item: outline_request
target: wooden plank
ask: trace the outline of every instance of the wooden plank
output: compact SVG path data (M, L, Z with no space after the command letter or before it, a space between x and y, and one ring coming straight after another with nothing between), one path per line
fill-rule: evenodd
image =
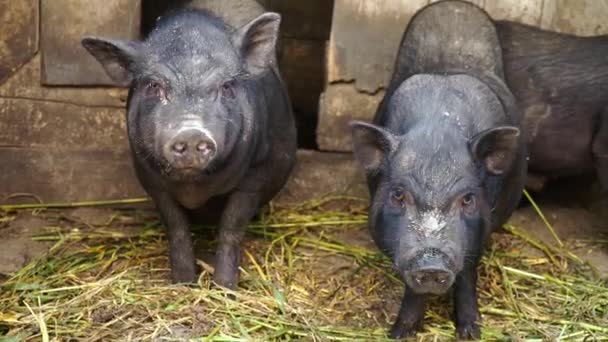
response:
M50 149L67 149L121 151L126 151L128 146L126 136L126 118L122 109L98 107L88 107L66 103L0 98L0 147L36 147Z
M44 148L12 148L0 147L0 183L4 185L0 190L0 204L8 203L7 197L12 194L21 193L34 194L45 202L63 202L86 201L146 197L145 191L140 187L133 170L129 154L125 152L115 153L110 151L70 150L51 150ZM274 200L274 204L283 205L301 203L330 193L361 197L368 197L364 179L364 175L350 154L334 153L324 153L299 149L297 157L298 162L286 186Z
M484 8L493 19L498 20L508 20L536 26L540 25L543 8L543 1L533 0L502 0L500 1L485 1Z
M105 73L99 63L81 47L80 42L84 35L93 35L126 39L136 39L139 35L141 8L141 0L115 0L93 1L67 0L43 0L41 4L41 46L43 58L42 83L49 85L112 85L113 83Z
M320 110L319 123L317 131L317 142L321 150L326 151L332 151L347 152L352 150L351 133L349 123L350 120L358 120L371 121L379 104L384 94L383 90L373 96L359 91L351 84L334 84L326 89L321 98L320 103Z
M327 71L329 83L342 82L354 82L357 89L370 93L374 93L388 84L401 37L411 17L422 7L427 4L429 0L335 0L332 29L328 51L328 60Z
M39 0L21 0L19 1L0 1L0 20L3 28L0 32L0 84L6 80L10 75L34 56L38 49L38 34Z
M0 98L30 99L34 101L38 101L42 100L51 102L68 103L76 105L96 107L108 107L125 108L128 89L101 87L45 87L40 85L41 69L41 59L38 53L33 59L21 68L3 84L0 87Z
M542 17L540 25L542 28L559 32L587 36L591 36L604 34L608 34L608 5L608 1L584 0L545 0L544 4Z
M0 202L5 202L8 195L19 193L27 193L36 195L44 201L49 202L86 201L141 197L146 195L137 182L128 154L124 151L118 153L112 150L59 150L45 147L23 148L14 148L0 147L0 185Z
M319 152L306 150L299 150L297 156L297 163L291 177L283 191L276 198L275 203L280 204L294 204L318 198L329 193L360 197L364 198L369 196L365 180L365 176L354 160L352 154Z

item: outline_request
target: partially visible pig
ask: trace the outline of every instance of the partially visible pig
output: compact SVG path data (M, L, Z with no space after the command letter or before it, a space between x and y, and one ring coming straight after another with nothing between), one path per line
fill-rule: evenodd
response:
M522 110L524 127L528 130L529 172L534 176L528 186L535 190L540 190L548 179L596 173L605 191L608 191L608 35L595 37L580 37L546 31L526 25L499 20L496 24L503 51L506 79Z
M486 242L492 230L502 225L516 208L521 197L526 171L526 154L519 113L514 98L504 83L501 51L494 25L485 12L470 3L459 1L442 1L428 6L419 11L410 22L400 47L392 79L372 124L353 121L352 128L355 156L366 171L372 199L368 225L376 244L390 257L407 286L400 311L390 333L395 338L415 335L422 326L427 296L444 294L454 287L454 319L459 338L480 338L479 317L476 288L478 264Z
M266 12L239 28L234 28L210 12L191 9L183 9L161 18L156 27L144 41L123 41L87 37L81 42L118 84L130 87L128 103L128 134L136 172L142 185L156 203L167 231L172 278L173 282L196 282L197 274L190 229L192 213L210 211L219 203L222 210L220 220L214 279L220 286L236 288L241 257L240 246L248 223L260 207L270 201L285 183L295 162L296 136L294 121L289 99L275 64L275 46L279 30L280 15Z

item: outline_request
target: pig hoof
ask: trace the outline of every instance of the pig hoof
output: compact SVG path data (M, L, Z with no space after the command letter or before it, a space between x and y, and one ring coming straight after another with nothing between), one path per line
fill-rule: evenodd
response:
M457 331L458 339L461 340L479 340L481 337L481 332L479 326L475 323L470 323L468 324L463 324L457 327Z
M222 274L222 272L216 272L213 279L215 283L221 287L232 290L236 290L238 282L238 278L236 276L230 275Z
M185 272L176 272L172 273L172 282L176 284L194 284L197 282L198 278L196 274L197 273Z
M412 324L403 324L398 322L393 325L390 331L390 337L394 339L411 338L415 338L418 330L420 329L423 323L419 322Z

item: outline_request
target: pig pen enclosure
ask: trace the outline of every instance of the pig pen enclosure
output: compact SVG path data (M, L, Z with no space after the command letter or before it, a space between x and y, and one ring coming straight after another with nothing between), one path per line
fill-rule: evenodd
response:
M171 285L166 240L157 213L136 181L129 158L124 113L126 90L116 88L78 43L83 34L136 38L149 31L158 16L170 6L171 1L109 0L97 2L66 0L0 1L0 217L0 341L238 341L313 340L370 341L389 340L386 333L398 310L404 286L387 259L375 247L366 228L368 201L364 178L351 159L349 119L370 120L389 80L399 40L411 16L429 0L319 0L305 1L267 0L258 2L283 16L278 61L287 83L297 117L299 138L298 164L284 191L250 225L245 242L240 284L236 292L223 291L212 284L214 239L213 228L193 228L200 276L195 286ZM587 177L550 184L546 192L524 196L522 205L501 232L495 233L480 267L479 296L484 340L608 341L608 235L606 203L599 199L597 182ZM599 0L476 0L494 19L508 19L562 32L590 35L608 34L608 4ZM452 340L454 335L450 301L443 297L432 300L419 341Z

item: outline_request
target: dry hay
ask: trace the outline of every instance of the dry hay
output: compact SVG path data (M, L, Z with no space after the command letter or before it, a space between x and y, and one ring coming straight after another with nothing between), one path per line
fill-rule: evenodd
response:
M200 261L202 273L196 286L170 285L165 237L153 212L131 209L116 210L110 222L91 227L64 219L61 209L25 207L50 223L46 233L32 238L55 241L47 256L33 262L3 283L0 296L0 341L181 341L189 339L203 341L272 341L303 340L382 341L397 312L404 287L392 271L390 263L370 243L366 229L366 202L352 198L328 197L294 207L273 209L250 227L245 249L240 287L233 298L212 284L210 263ZM484 340L608 340L608 287L594 276L593 270L567 251L567 245L561 248L545 245L527 236L521 227L506 227L510 234L495 234L490 248L480 267L479 291ZM454 328L450 318L451 304L447 298L437 298L429 307L424 332L419 334L419 341L453 340ZM16 208L5 207L0 212L0 222L14 218ZM195 235L202 241L206 240L206 229L197 229ZM543 252L531 257L530 245ZM211 251L214 244L205 243L202 248Z

